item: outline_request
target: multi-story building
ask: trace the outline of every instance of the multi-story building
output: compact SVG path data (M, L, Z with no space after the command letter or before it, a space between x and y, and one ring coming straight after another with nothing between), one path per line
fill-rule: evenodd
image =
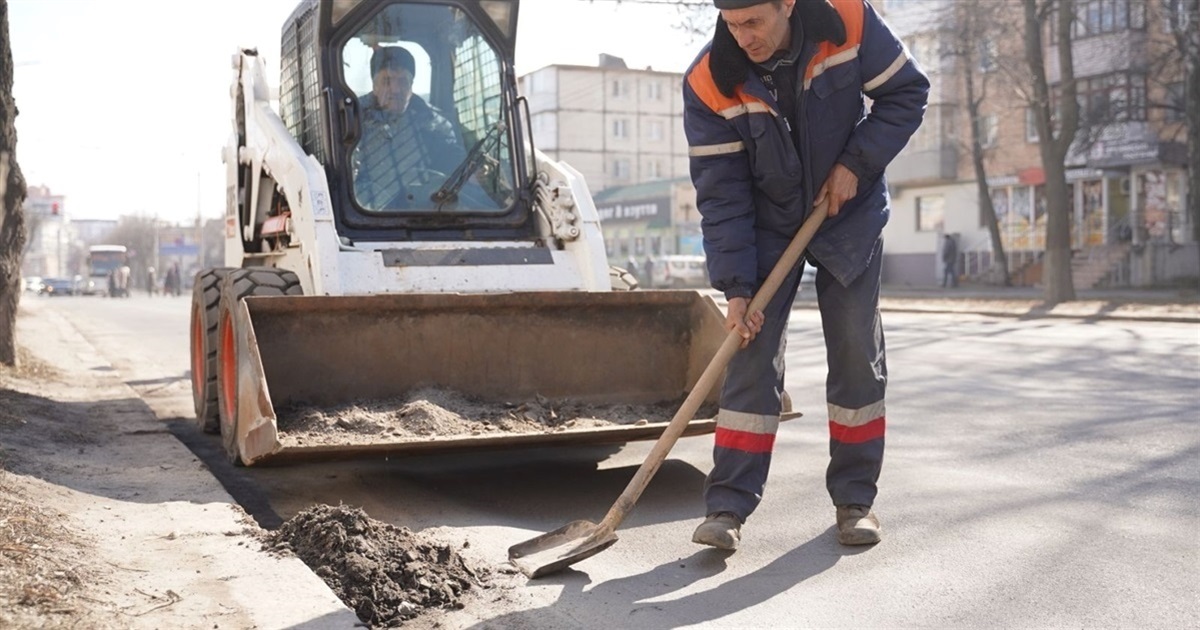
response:
M29 186L22 208L29 228L26 249L22 261L22 275L26 277L70 277L79 273L80 257L76 244L77 235L65 212L65 196L53 194L48 186Z
M930 89L924 121L902 152L887 169L892 214L884 234L883 282L890 284L922 286L936 284L941 277L938 253L943 233L954 233L965 243L985 242L987 232L978 216L974 179L968 148L961 143L965 114L961 105L958 61L952 56L944 54L946 32L938 25L950 0L890 0L884 5L888 23L909 48L910 53L930 78Z
M671 218L687 216L683 206L694 203L694 193L680 192L674 182L688 177L688 150L682 122L681 74L644 69L629 69L621 58L601 54L598 66L550 65L520 77L521 90L528 100L535 146L553 159L564 161L581 173L602 210L624 207L657 207L653 218L644 215L637 217L614 214L602 222L612 262L623 262L631 255L676 253L691 246L695 225L677 225Z
M885 282L918 285L935 283L940 235L953 234L960 244L960 272L984 280L993 261L990 234L979 203L969 141L971 124L965 97L964 63L971 63L977 87L987 86L987 97L980 106L978 128L984 149L986 180L1013 278L1018 283L1038 283L1046 226L1045 178L1032 111L1021 93L1031 93L1028 68L1022 56L1022 11L1020 3L992 4L996 19L1011 26L1006 36L981 37L969 59L949 54L963 28L955 22L954 0L886 0L886 17L931 77L932 89L925 123L887 172L893 196L893 216L885 233ZM1070 205L1075 288L1089 288L1101 283L1148 284L1200 274L1186 206L1181 69L1170 64L1174 17L1164 11L1167 3L1150 0L1077 0L1071 44L1083 126L1066 160ZM1048 79L1055 94L1062 88L1053 28L1046 28L1044 39Z
M599 66L551 65L529 73L521 77L521 89L529 103L535 145L552 158L566 162L582 173L593 192L613 187L688 175L687 144L683 134L682 115L681 74L628 68L622 59L601 54Z

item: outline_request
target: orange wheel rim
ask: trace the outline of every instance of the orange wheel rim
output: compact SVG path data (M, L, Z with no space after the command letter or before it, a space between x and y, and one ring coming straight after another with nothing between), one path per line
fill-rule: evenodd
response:
M203 388L207 378L205 371L207 360L207 355L204 345L205 326L200 313L200 309L194 306L192 311L191 324L191 379L194 398L198 401L204 394Z
M221 403L223 407L222 423L231 430L236 410L236 363L234 339L230 314L226 311L222 316L220 329L221 333L220 360L220 387Z

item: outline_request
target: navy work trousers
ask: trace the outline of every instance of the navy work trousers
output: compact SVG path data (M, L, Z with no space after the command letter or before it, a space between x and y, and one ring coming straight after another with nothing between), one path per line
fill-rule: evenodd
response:
M834 505L873 505L884 452L886 367L884 338L878 308L881 273L882 240L878 240L867 269L848 286L843 286L817 263L816 287L825 341L828 370L826 389L830 437L830 459L825 482ZM757 508L765 487L781 410L788 317L797 291L801 269L798 264L764 310L765 321L762 330L750 344L732 357L721 394L714 450L714 466L707 478L704 491L707 513L731 512L744 521ZM768 249L782 252L785 241ZM760 232L760 252L765 246Z

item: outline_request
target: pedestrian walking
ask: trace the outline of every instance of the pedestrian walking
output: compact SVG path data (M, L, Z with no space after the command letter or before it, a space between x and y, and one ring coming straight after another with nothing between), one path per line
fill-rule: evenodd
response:
M181 294L180 281L180 275L178 263L172 263L168 269L164 281L164 295L177 296Z
M147 270L147 286L148 296L154 296L158 292L156 271L154 267L150 266Z
M762 501L782 406L785 332L803 264L814 264L818 271L816 286L829 370L826 386L831 454L825 479L834 507L838 541L848 545L874 544L882 538L879 522L873 511L884 451L886 366L884 340L878 308L881 273L882 230L889 213L884 169L921 124L930 83L890 28L866 0L713 0L720 14L713 37L689 68L683 86L685 126L711 284L728 298L726 328L740 332L744 347L731 359L720 396L712 469L703 488L707 516L692 535L695 543L735 550L741 541L741 527ZM762 312L747 313L748 303L817 203L828 203L828 218L807 249L808 262L798 265ZM868 114L863 97L873 102Z
M954 236L948 233L944 235L941 254L941 259L943 271L941 286L947 288L957 288L958 284L957 270L958 252L957 242Z

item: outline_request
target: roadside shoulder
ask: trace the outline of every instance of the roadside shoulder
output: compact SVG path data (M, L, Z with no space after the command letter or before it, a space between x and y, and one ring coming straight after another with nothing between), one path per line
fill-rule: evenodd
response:
M252 535L256 527L201 463L174 436L69 321L32 299L20 306L17 325L18 343L33 363L46 366L49 377L9 374L2 384L9 421L0 424L7 479L23 478L27 487L41 486L42 507L64 515L67 527L88 535L80 539L88 570L98 576L75 609L120 615L124 627L183 627L199 619L219 620L223 627L277 627L304 624L308 627L352 627L358 619L299 559L266 554Z

